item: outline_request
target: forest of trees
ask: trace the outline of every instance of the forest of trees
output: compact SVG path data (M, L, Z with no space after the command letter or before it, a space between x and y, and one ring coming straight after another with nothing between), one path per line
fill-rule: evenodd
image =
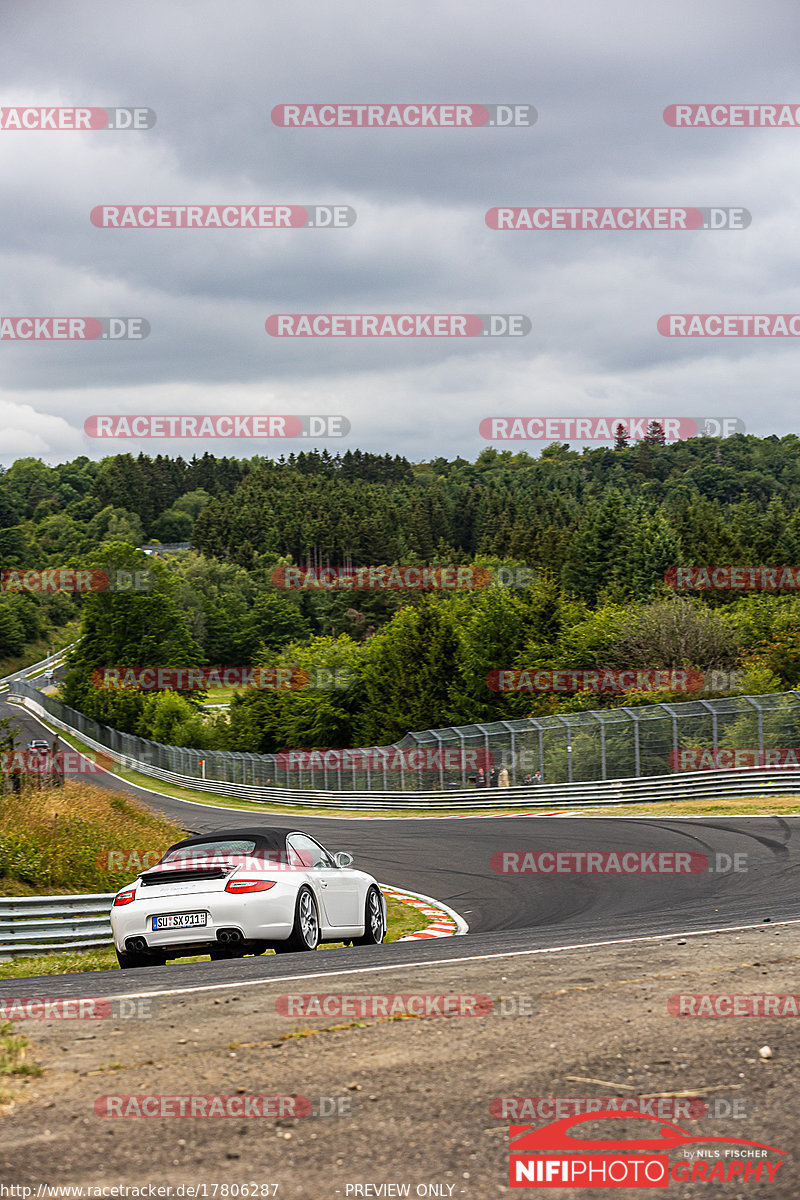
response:
M175 744L264 751L293 746L373 745L394 741L409 730L668 698L651 694L502 694L487 687L487 674L496 669L630 667L715 669L740 672L742 692L782 691L800 685L800 602L794 593L678 592L665 586L664 571L679 564L779 565L800 563L800 438L736 436L725 440L703 437L671 445L647 443L578 452L556 443L537 457L488 448L475 461L438 459L418 464L387 454L311 452L277 460L114 456L95 463L85 458L55 467L24 458L0 475L0 563L3 567L102 566L152 570L154 584L147 594L0 594L0 657L9 657L80 616L81 634L61 698L102 722ZM102 666L204 665L346 669L352 682L345 689L245 692L234 698L229 714L207 717L194 694L97 691L91 673ZM284 591L274 585L275 567L477 564L531 567L532 586L455 592L373 591ZM192 550L158 562L137 549L151 540L192 542Z

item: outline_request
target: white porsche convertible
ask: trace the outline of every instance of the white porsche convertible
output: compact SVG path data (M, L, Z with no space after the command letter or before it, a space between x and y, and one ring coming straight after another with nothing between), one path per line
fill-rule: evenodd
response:
M386 933L386 902L374 877L351 867L352 857L344 852L331 854L310 836L296 830L253 826L190 837L170 847L159 862L117 893L110 915L118 961L122 968L161 964L170 959L207 954L213 959L240 957L267 951L312 951L322 942L343 942L358 945L381 944Z

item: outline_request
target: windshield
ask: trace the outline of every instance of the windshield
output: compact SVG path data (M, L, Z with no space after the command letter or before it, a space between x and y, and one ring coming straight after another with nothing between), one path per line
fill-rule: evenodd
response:
M162 862L173 862L196 858L206 858L210 856L238 856L250 854L255 850L255 841L251 839L227 839L223 840L213 840L188 846L178 847L167 852Z
M269 866L285 864L290 860L285 849L256 848L256 841L252 838L230 839L215 839L211 838L207 841L174 848L168 851L159 865L167 865L180 868L189 867L201 861L207 866L210 859L222 864L234 862L240 865L244 863L249 869L262 869Z

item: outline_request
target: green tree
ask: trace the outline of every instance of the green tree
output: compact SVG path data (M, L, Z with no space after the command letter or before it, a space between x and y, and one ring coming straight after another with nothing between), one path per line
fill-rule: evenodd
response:
M22 627L10 605L4 597L0 597L0 657L12 657L21 654L24 647L24 637Z
M263 591L256 596L246 622L246 635L250 641L264 646L271 650L276 650L288 644L304 642L311 636L310 622L303 616L295 602L272 591Z
M417 607L403 607L383 629L377 632L366 644L363 671L364 705L360 721L361 735L358 740L361 745L383 744L398 739L411 730L450 725L457 721L461 713L460 640L452 606L438 602L434 596L425 596Z
M126 509L107 506L98 513L88 524L88 531L90 535L103 543L126 542L133 546L140 546L144 541L144 534L141 521L136 513Z
M125 543L113 543L104 547L92 565L103 569L113 581L118 571L147 575L147 590L114 590L110 588L88 594L83 601L79 641L69 657L61 694L63 701L99 721L108 720L111 713L119 712L124 723L118 726L132 731L143 709L145 692L99 690L93 676L104 668L147 667L184 667L200 665L200 650L190 633L186 615L178 603L178 580L165 566Z
M665 572L670 568L682 564L682 558L679 538L668 521L660 512L651 519L644 519L639 526L632 550L634 566L632 575L633 593L639 599L649 599L665 587Z
M161 542L168 543L189 541L194 523L189 513L172 508L166 511L153 522L151 531L154 538Z
M631 522L629 508L618 489L611 489L602 503L590 506L570 546L562 574L562 582L565 589L591 602L616 579L624 580L627 574L627 558L630 546Z

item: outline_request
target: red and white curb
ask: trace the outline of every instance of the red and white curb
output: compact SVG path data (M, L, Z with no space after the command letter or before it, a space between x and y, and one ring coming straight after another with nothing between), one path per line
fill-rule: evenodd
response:
M469 929L468 924L461 915L438 900L416 893L388 885L380 884L383 895L417 909L431 919L425 929L410 933L398 939L399 943L406 940L425 940L466 934Z

